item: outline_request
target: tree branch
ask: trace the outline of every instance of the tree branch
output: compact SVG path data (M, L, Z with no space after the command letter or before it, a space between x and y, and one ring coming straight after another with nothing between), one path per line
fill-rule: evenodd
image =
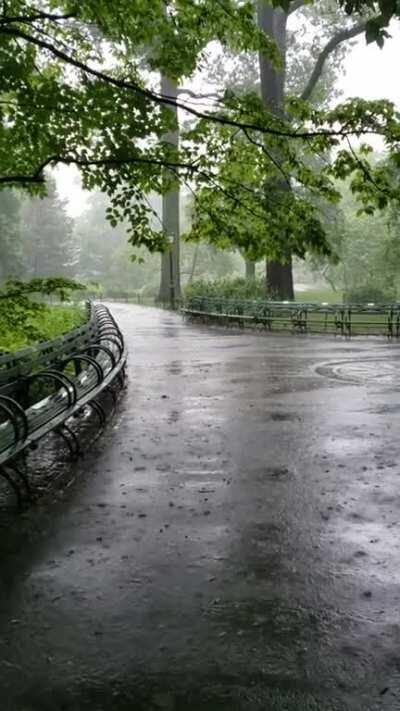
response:
M341 137L345 135L380 133L376 130L361 131L356 129L345 132L339 129L330 130L324 129L312 131L300 131L268 127L253 123L241 122L220 114L213 114L198 110L187 104L176 100L172 97L165 96L143 87L134 82L116 78L96 69L73 57L43 39L31 35L17 27L5 27L0 25L0 34L5 34L16 38L20 38L42 49L46 50L61 61L78 69L85 74L93 77L107 84L123 90L132 91L154 103L180 109L197 118L206 120L210 122L241 129L253 130L268 135L285 138L302 139L318 137Z
M63 15L58 14L54 14L42 12L39 12L34 14L29 15L11 16L6 16L4 15L0 17L0 24L5 25L15 23L26 23L30 24L36 21L41 20L47 20L55 22L61 21L65 21L71 19L76 18L75 14L71 13Z
M350 151L353 157L359 168L362 172L364 176L376 189L387 197L389 195L388 191L381 187L374 179L371 173L363 161L359 157L356 153L348 137L346 137L346 141L348 145Z
M128 156L123 158L109 157L98 159L81 159L77 157L69 156L53 155L48 158L39 165L31 175L20 175L0 176L0 184L17 184L36 183L41 184L45 182L45 178L43 172L48 165L61 163L67 165L75 165L79 167L106 166L117 168L127 164L140 164L155 165L175 170L184 169L192 173L198 172L200 169L193 163L176 162L154 158L149 158L142 156Z
M248 131L245 129L244 131L245 135L250 143L261 149L262 151L278 170L283 177L285 182L289 189L291 189L290 177L284 170L278 160L276 160L272 153L261 143L252 138Z
M33 174L29 175L20 175L0 176L0 184L23 184L34 183L41 184L45 183L45 178L43 174L44 169L54 160L54 156L47 159L40 164L36 169Z
M291 14L302 7L306 4L306 0L293 0L290 4L289 9L287 14L289 15Z
M198 94L189 89L183 87L178 89L178 95L185 94L192 98L197 100L208 99L214 99L218 101L223 101L223 95L214 92L202 94Z
M43 175L38 174L37 176L35 172L33 175L23 175L23 174L4 176L0 176L0 185L14 185L19 184L23 185L28 184L45 184L45 179Z
M350 28L341 30L331 38L319 55L309 79L301 95L302 100L308 100L321 76L325 63L330 54L335 51L338 46L345 41L355 37L365 31L366 25L366 20Z
M44 169L51 164L62 163L68 165L75 165L79 167L102 166L108 166L117 168L124 164L135 163L161 166L166 168L172 172L188 186L187 182L179 171L185 170L192 174L196 173L214 186L214 188L230 199L236 204L240 204L248 213L263 220L263 215L253 210L240 199L237 192L239 190L252 195L256 195L255 191L238 181L229 178L230 185L235 187L236 193L229 190L218 184L216 176L193 163L176 162L153 158L148 158L141 156L124 157L124 158L107 157L102 159L81 159L70 156L53 155L40 164L33 174L27 175L0 176L0 184L24 184L29 183L42 184L46 181L43 173Z

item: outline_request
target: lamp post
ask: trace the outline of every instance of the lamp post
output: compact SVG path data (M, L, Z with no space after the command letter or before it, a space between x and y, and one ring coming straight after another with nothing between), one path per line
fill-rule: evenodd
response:
M175 310L175 293L174 270L174 261L173 257L174 235L170 234L168 235L169 249L169 255L170 277L170 306L172 310Z

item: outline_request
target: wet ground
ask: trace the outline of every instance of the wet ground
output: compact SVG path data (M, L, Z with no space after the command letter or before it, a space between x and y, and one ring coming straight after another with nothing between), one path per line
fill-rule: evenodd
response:
M293 711L367 711L400 709L400 426L399 346L376 339L345 341L329 338L241 333L183 324L179 316L152 309L113 304L112 309L126 335L130 350L129 384L117 418L74 472L76 479L57 502L31 510L1 534L0 623L0 706L2 711Z

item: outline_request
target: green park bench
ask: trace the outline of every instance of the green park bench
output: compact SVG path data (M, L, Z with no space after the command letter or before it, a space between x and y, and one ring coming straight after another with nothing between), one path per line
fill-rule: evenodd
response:
M296 333L330 333L348 337L359 334L368 334L385 335L390 338L400 336L400 304L347 304L309 303L247 300L196 296L188 299L181 310L186 318L200 318L203 322L216 321L224 325L234 325L242 327L246 325L260 327L270 330L290 330Z
M357 335L357 333L367 333L377 335L385 335L390 338L399 337L400 325L400 304L381 304L370 303L366 304L347 304L337 310L336 317L336 327L338 332L344 336L348 336Z
M106 421L106 413L98 398L101 393L107 391L112 395L114 403L116 398L115 385L123 385L127 353L121 332L109 311L102 305L91 307L90 321L86 326L72 332L65 337L10 356L8 364L6 354L1 356L0 417L0 474L14 490L19 503L23 501L22 490L30 497L31 488L27 474L19 466L18 461L29 447L35 446L38 441L51 432L55 432L63 437L72 453L79 454L79 442L73 430L68 426L67 421L83 412L84 408L89 407L98 415L101 429ZM50 393L45 392L38 384L50 384Z

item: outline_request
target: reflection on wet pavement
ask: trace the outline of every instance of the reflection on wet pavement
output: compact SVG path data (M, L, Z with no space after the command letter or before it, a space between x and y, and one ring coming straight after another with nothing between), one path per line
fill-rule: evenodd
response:
M370 711L400 709L400 585L399 407L397 385L398 346L376 339L350 341L244 333L184 325L178 315L127 305L111 306L126 335L130 351L129 386L117 419L90 455L77 466L75 482L56 503L29 512L3 535L0 587L0 691L2 711L154 710L189 711Z

